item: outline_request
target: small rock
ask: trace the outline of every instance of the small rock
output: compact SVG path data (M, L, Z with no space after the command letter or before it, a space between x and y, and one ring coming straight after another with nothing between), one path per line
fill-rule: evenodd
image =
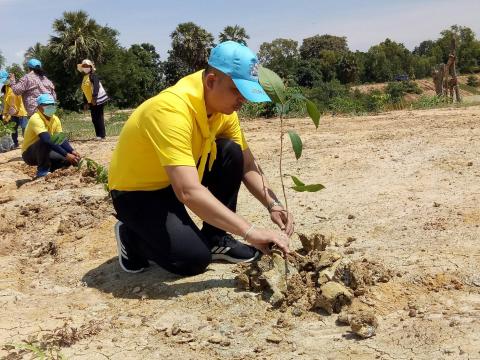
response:
M334 155L334 158L339 158L339 155Z
M229 346L231 345L231 341L228 339L219 335L215 335L208 339L208 343L209 342L213 344L217 344L223 346Z
M82 233L77 233L75 236L76 239L79 240L81 239L86 235Z
M408 316L409 315L411 317L416 317L417 313L418 312L414 309L410 309L409 312Z
M470 160L467 164L467 166L473 166L473 162L471 161Z
M293 307L292 314L292 315L297 316L297 317L302 315L303 311L300 308L296 307L294 309Z
M351 219L355 219L355 216L351 214L349 214L347 218L351 220Z
M357 240L355 237L351 237L351 236L346 239L347 243L351 243Z
M433 207L440 207L440 203L434 202L433 205Z
M284 340L278 335L274 334L270 334L266 339L267 342L277 344L281 343Z
M141 292L142 289L141 288L137 286L138 287L134 287L132 291L133 294L137 294L137 293Z

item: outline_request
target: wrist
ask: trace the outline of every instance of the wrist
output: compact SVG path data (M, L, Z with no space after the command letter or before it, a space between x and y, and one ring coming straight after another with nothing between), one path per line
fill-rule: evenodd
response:
M276 200L274 200L269 203L268 204L267 209L270 213L274 207L279 206L277 207L282 207L283 209L283 205L280 201Z
M243 236L243 239L246 241L248 241L249 234L250 236L252 232L255 228L255 226L253 223L245 232Z

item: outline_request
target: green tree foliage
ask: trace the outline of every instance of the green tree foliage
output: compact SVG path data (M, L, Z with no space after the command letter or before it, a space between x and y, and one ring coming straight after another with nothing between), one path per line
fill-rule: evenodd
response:
M116 105L123 107L132 107L136 106L145 100L157 94L164 87L163 82L163 77L162 66L160 58L153 45L146 43L141 44L133 44L128 50L121 48L112 54L112 60L105 63L99 71L102 75L110 97L115 100Z
M265 42L260 45L258 56L260 63L288 81L290 76L292 75L297 65L299 59L298 42L294 40L278 38L270 42Z
M23 68L19 64L13 63L13 64L7 67L6 70L8 73L12 73L15 75L16 79L19 79L25 75L25 72Z
M315 35L315 36L303 39L302 44L299 49L302 59L317 59L322 57L322 52L327 50L336 53L343 53L348 52L348 49L346 37L340 37L326 34L324 35Z
M245 28L242 27L238 25L233 25L235 26L226 26L223 30L219 35L219 38L220 42L223 42L231 40L242 44L247 45L247 44L246 40L250 39L249 35L246 32Z
M62 57L65 68L74 68L78 62L86 58L98 63L102 59L102 55L105 48L105 44L100 37L101 28L85 11L75 11L73 12L64 12L62 18L54 20L52 27L55 34L50 38L50 48L53 54Z
M357 58L353 52L349 52L343 54L338 62L337 61L336 68L337 77L342 83L346 84L349 83L353 83L357 81L359 74L359 67L357 63Z
M412 76L414 73L412 65L412 59L410 51L402 44L393 41L387 38L385 41L370 48L366 55L365 66L365 71L363 80L367 82L381 82L392 81L396 75L405 74Z
M212 34L192 22L186 22L178 25L176 29L171 34L172 43L171 44L172 49L168 56L170 57L180 59L186 64L189 72L193 72L202 69L206 66L211 48L214 46L214 38Z

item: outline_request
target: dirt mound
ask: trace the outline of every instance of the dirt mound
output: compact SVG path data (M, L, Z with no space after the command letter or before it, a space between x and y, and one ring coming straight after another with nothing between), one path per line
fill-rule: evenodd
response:
M257 262L247 265L242 265L236 278L239 289L261 292L265 300L284 311L292 307L292 314L321 309L331 314L341 312L344 307L350 305L354 297L364 295L366 287L374 285L379 282L388 282L393 276L393 272L379 263L365 259L358 261L353 261L333 250L327 249L328 244L323 235L315 234L311 236L299 235L303 248L298 252L291 255L285 260L280 252L274 250L272 257L263 257ZM373 314L358 316L353 316L349 322L352 326L353 331L363 337L369 337L374 335L377 321Z

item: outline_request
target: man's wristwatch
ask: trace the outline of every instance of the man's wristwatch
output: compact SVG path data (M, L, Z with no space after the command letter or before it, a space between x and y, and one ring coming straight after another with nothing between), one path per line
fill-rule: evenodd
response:
M270 203L269 203L267 208L270 213L271 211L271 209L275 206L279 206L283 207L282 203L280 201L276 200L275 200Z

